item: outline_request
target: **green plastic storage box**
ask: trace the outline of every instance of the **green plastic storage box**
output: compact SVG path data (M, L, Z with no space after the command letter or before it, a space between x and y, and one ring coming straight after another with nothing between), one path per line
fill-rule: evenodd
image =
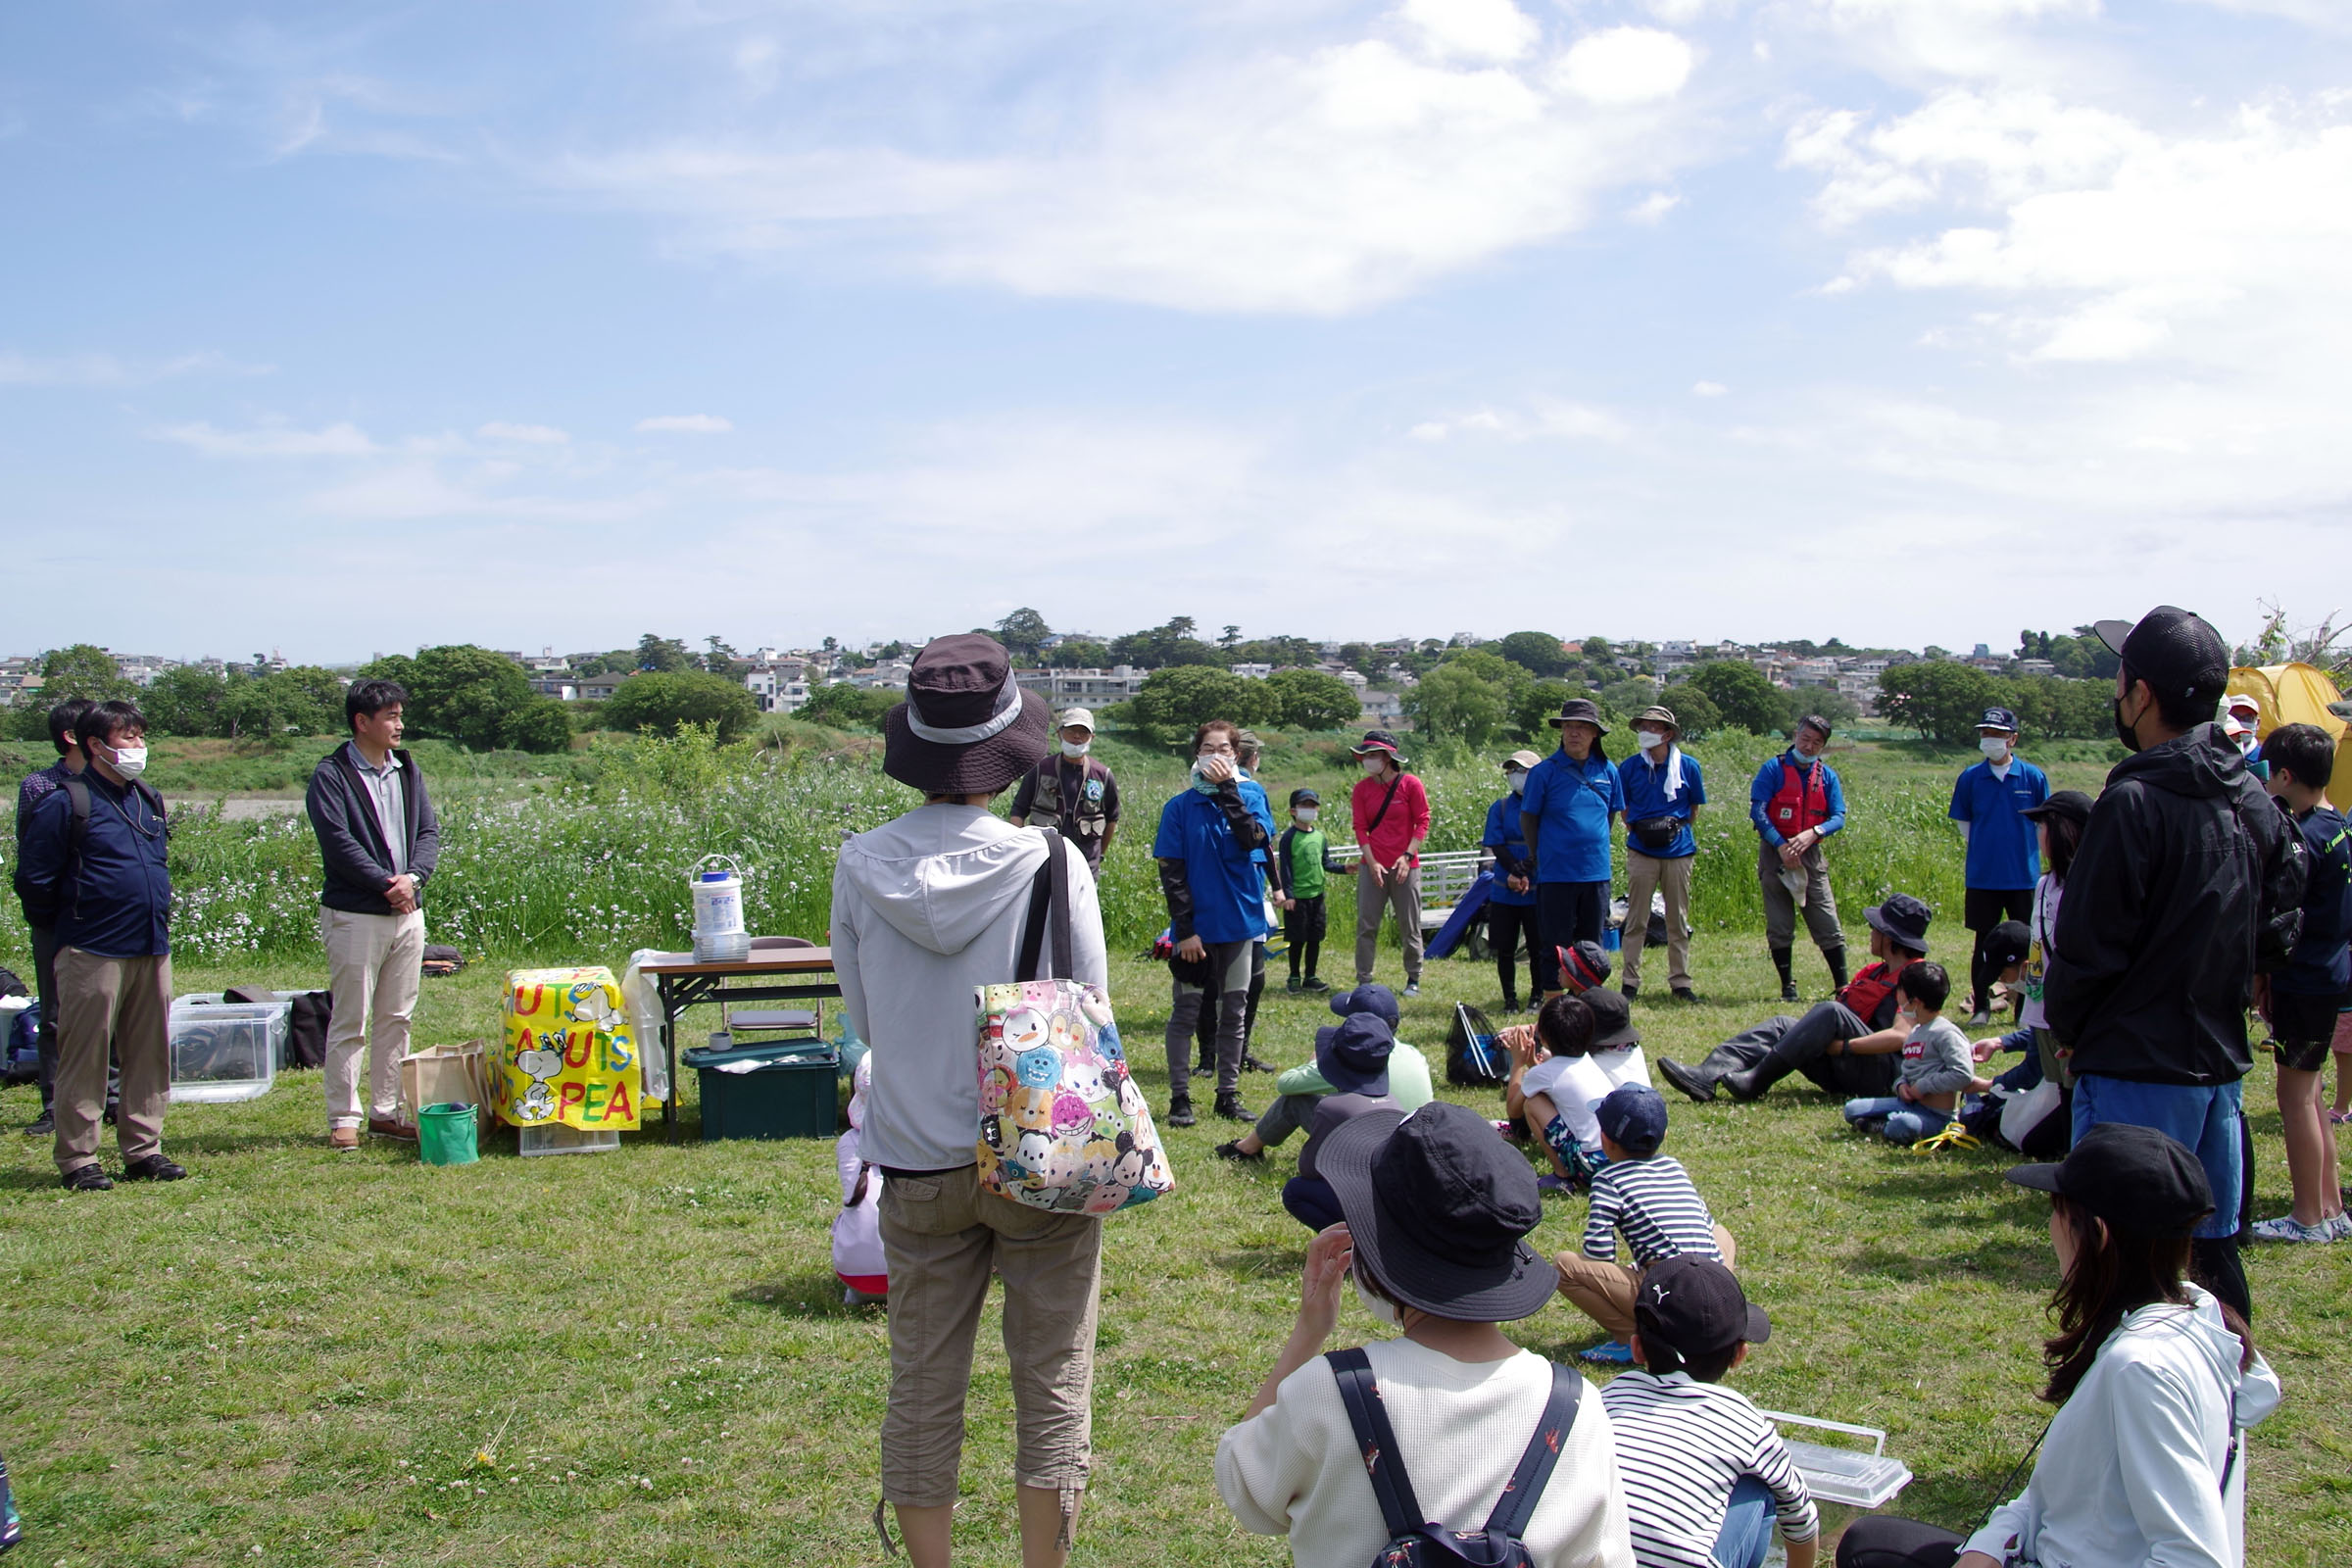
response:
M706 1141L727 1139L831 1138L836 1132L838 1057L830 1042L800 1039L753 1044L695 1048L683 1053L683 1063L698 1072L702 1135Z

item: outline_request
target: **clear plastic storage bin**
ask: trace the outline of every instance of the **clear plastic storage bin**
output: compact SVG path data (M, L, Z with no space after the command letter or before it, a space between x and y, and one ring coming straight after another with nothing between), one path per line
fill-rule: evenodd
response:
M231 1003L210 994L176 997L169 1013L170 1100L174 1103L234 1102L258 1098L270 1092L287 1044L291 1004L283 999L269 1003Z

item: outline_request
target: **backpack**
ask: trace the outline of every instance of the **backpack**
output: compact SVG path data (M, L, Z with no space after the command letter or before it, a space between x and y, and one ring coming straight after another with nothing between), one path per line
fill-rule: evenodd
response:
M290 1006L283 1068L319 1068L323 1063L325 1043L331 1020L332 992L323 990L294 993L289 997Z
M1551 1390L1536 1429L1484 1527L1460 1532L1424 1519L1363 1348L1352 1348L1324 1354L1333 1371L1391 1540L1370 1568L1532 1568L1533 1558L1521 1540L1574 1423L1584 1385L1581 1376L1553 1362Z
M26 924L45 929L55 926L70 906L72 891L77 881L82 845L87 836L91 806L87 781L76 775L61 780L59 787L71 804L66 860L55 886L46 890L36 889L24 876L21 859L11 876ZM160 795L143 781L130 780L127 787L146 802L168 838L171 829L167 806Z
M1509 1053L1494 1043L1494 1028L1481 1009L1465 1004L1455 1004L1446 1049L1446 1079L1452 1085L1473 1087L1503 1084L1510 1075Z

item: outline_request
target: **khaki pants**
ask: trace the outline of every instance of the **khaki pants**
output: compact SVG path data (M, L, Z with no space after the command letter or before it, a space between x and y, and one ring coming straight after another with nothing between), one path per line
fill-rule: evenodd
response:
M1560 1274L1559 1293L1603 1328L1617 1342L1628 1343L1636 1329L1635 1312L1642 1272L1630 1264L1592 1258L1579 1251L1563 1251L1554 1256ZM1736 1268L1736 1246L1729 1232L1718 1223L1713 1230L1726 1268Z
M1385 910L1394 910L1402 943L1404 975L1409 983L1417 983L1421 971L1424 947L1418 866L1417 862L1401 880L1393 876L1376 885L1368 866L1358 864L1356 895L1355 981L1358 986L1372 981L1379 931Z
M1824 952L1843 946L1844 942L1825 858L1818 843L1803 854L1800 864L1807 874L1801 909L1811 940ZM1777 849L1759 842L1759 876L1766 918L1768 947L1776 951L1791 948L1799 904L1780 878L1783 868Z
M1085 1489L1091 1442L1091 1387L1100 1279L1101 1220L1090 1216L1052 1214L978 1191L976 1165L933 1175L886 1178L878 1211L890 1285L889 1321L892 1381L881 1436L883 1499L900 1506L932 1507L955 1502L974 1341L992 1270L1004 1281L1003 1334L1016 1414L1015 1473L1018 1484L1063 1493Z
M1629 909L1622 935L1622 983L1638 986L1641 979L1641 956L1644 946L1652 896L1658 889L1663 889L1668 936L1669 982L1672 989L1689 989L1691 984L1689 966L1690 928L1688 917L1690 878L1695 857L1661 858L1631 851L1627 855L1629 882Z
M54 1101L56 1164L63 1175L96 1163L107 1088L110 1049L121 1063L122 1092L117 1113L117 1142L125 1163L159 1153L170 1081L169 1009L172 994L170 956L107 957L67 946L57 953L56 967L61 1012Z
M329 965L332 1008L323 1056L323 1088L329 1127L358 1127L364 1119L357 1093L360 1057L365 1047L368 1065L369 1098L366 1116L389 1121L398 1115L400 1064L411 1050L411 1019L420 986L424 923L421 910L388 916L321 908L320 930Z

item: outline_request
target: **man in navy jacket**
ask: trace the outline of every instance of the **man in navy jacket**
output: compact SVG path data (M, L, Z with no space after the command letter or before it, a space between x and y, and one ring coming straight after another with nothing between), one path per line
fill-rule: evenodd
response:
M410 1050L410 1021L420 984L424 930L421 896L437 862L439 828L420 770L400 745L407 692L389 680L366 679L353 684L345 702L353 738L319 761L306 796L306 810L318 841L324 869L320 935L329 961L332 1007L322 1074L331 1148L348 1151L359 1147L362 1110L358 1096L358 1067L363 1047L368 1057L368 1130L379 1136L414 1139L416 1134L398 1119L399 1065Z

